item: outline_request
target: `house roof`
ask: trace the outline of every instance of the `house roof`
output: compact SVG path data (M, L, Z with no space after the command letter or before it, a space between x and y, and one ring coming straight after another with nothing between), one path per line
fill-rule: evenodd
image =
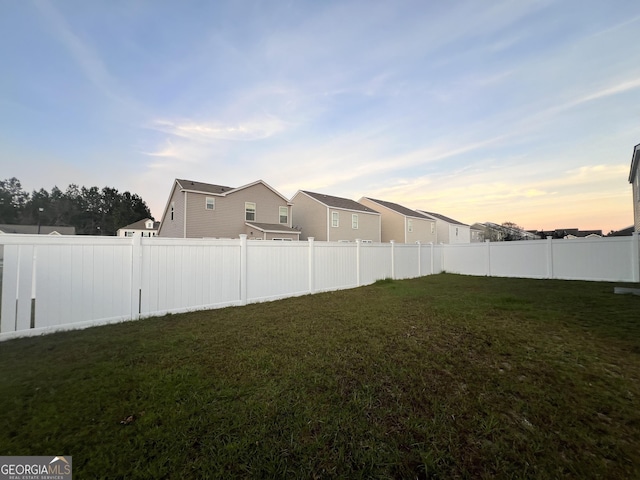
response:
M160 222L154 221L153 224L153 228L149 229L146 226L146 222L151 219L145 218L133 223L126 226L120 228L119 230L128 229L146 230L156 230L159 228Z
M632 183L634 179L635 174L638 168L638 164L640 163L640 144L639 144L634 147L634 152L633 152L631 165L629 177L629 183Z
M61 235L76 235L76 228L72 226L55 226L41 225L39 228L38 225L22 225L0 224L0 232L7 234L38 234L38 229L40 229L40 235L48 235L56 232Z
M380 213L353 200L324 194L301 190L301 192L323 204L328 207L339 208L341 209L358 211L376 214Z
M223 194L235 189L232 187L217 185L194 181L183 179L176 179L181 188L185 190L191 190L200 192L204 193L219 194Z
M270 233L280 233L295 234L300 235L300 231L283 225L277 224L264 223L252 222L245 222L245 225L252 227L260 231Z
M403 215L410 217L422 219L432 220L432 219L421 213L398 204L391 202L375 199L368 197L364 197L371 201L394 211Z
M470 226L446 216L437 213L424 211L425 210L419 210L419 212L423 213L440 220L456 225L465 226Z

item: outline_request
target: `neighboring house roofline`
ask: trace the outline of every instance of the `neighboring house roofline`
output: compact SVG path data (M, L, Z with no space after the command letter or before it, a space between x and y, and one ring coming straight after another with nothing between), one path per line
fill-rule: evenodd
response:
M467 224L465 224L461 222L451 218L434 212L430 212L422 210L418 210L418 212L422 213L436 220L441 220L450 223L454 225L465 226L470 226Z
M423 214L418 211L410 209L401 205L391 202L376 199L369 197L362 197L377 204L387 209L408 217L419 219L432 221L433 219Z
M628 181L631 183L633 182L633 179L638 168L638 164L640 163L640 144L639 144L634 147L634 151L632 157L631 167Z
M182 179L176 179L176 183L180 186L181 190L191 193L197 193L206 195L223 197L253 186L258 184L262 184L285 201L290 206L291 204L288 199L264 181L260 179L245 185L238 187L231 187L205 183Z
M299 194L303 194L319 203L327 208L360 213L368 213L377 215L381 215L380 213L351 199L302 190L298 190L293 199Z
M256 222L245 222L245 225L266 233L272 233L295 234L299 235L302 233L300 231L293 228L281 225Z
M144 218L126 226L120 228L117 230L123 230L127 229L132 230L132 229L143 230L158 230L160 222L154 220L152 228L147 228L146 223L152 219L148 218Z

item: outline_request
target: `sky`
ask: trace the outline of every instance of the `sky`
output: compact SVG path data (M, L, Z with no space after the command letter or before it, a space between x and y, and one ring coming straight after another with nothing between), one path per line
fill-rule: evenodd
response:
M262 179L289 199L300 189L355 199L367 196L449 216L465 223L511 221L527 229L570 228L616 230L633 224L632 195L628 177L633 147L640 142L640 3L636 0L473 0L469 1L239 0L0 0L0 179L17 177L26 191L70 185L108 187L139 194L160 220L175 177L234 187Z

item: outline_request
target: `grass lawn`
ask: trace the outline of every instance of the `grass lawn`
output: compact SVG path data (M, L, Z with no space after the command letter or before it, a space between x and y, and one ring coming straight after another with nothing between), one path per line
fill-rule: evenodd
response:
M239 307L163 317L0 343L0 455L73 455L74 478L556 478L640 478L640 296L614 295L612 283L486 278L442 274L413 280L380 282L367 287Z

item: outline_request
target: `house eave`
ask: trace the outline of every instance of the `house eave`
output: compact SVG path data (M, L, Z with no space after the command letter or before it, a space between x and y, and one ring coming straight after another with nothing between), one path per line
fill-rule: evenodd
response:
M629 179L628 178L629 183L632 183L638 168L638 165L640 161L640 144L639 144L634 147L634 152L632 158L631 166L630 170Z

